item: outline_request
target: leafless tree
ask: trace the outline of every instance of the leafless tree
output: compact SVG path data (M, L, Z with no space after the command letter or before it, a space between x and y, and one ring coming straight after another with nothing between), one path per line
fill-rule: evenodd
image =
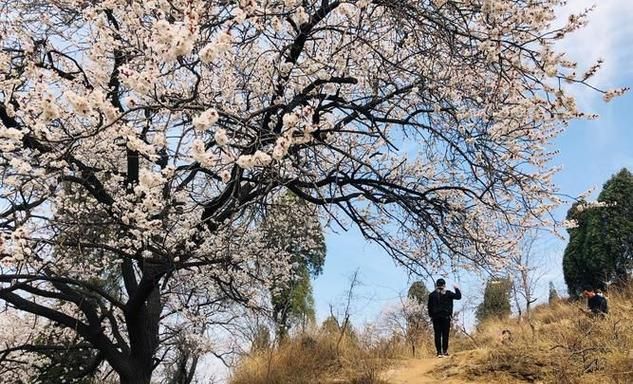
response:
M510 273L512 280L512 290L519 321L523 318L523 310L528 320L530 320L531 310L531 306L539 299L536 295L536 291L542 278L545 274L544 270L545 266L544 261L544 255L538 254L535 245L539 244L540 239L537 232L529 231L522 240L520 251L513 255L511 259Z

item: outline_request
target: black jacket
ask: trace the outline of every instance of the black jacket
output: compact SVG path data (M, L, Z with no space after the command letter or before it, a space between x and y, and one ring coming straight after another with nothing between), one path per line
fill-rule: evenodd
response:
M436 290L429 294L428 303L428 312L429 316L433 319L440 318L451 318L453 314L453 300L460 300L462 296L461 291L457 288L455 288L455 292L449 291L447 290L445 293L441 294Z
M592 313L599 314L608 314L608 306L607 299L602 296L596 294L592 297L588 299L588 306Z

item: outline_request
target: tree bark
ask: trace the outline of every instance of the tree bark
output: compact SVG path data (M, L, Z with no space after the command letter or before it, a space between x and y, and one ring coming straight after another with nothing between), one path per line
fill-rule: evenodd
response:
M142 264L143 275L138 284L132 284L135 288L132 295L127 303L124 311L130 344L129 370L125 372L119 372L121 384L149 384L151 380L154 364L153 358L159 342L159 325L162 306L160 299L160 289L157 283L167 270L163 266L146 262Z
M134 366L137 364L132 364L133 366L132 371L125 375L120 375L120 384L150 384L151 382L152 371L150 366L150 370L148 371L144 369L140 366Z

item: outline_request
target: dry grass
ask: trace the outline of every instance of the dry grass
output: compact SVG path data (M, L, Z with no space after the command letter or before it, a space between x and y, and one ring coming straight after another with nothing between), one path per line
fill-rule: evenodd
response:
M583 314L584 303L561 302L551 306L541 306L534 311L530 321L513 319L484 323L475 334L473 341L460 338L461 349L469 350L459 354L456 360L460 367L461 376L494 380L498 384L524 382L573 384L612 383L616 384L633 383L633 289L629 288L620 292L612 292L609 297L610 315L605 318L597 318ZM511 338L502 336L502 330L510 330Z
M381 372L393 362L410 356L410 347L398 338L375 338L364 335L352 337L345 336L338 344L339 335L322 332L314 332L310 335L301 335L287 341L280 346L256 353L242 359L239 365L234 371L230 384L305 384L328 383L353 384L386 384L380 378ZM426 346L421 346L421 350L426 350Z
M545 305L535 308L529 322L525 319L519 322L516 318L483 324L471 338L457 335L452 339L451 350L458 351L452 359L443 361L436 371L437 377L459 378L466 382L491 382L498 384L539 383L576 384L610 383L615 384L633 383L633 287L620 292L611 292L609 296L610 315L605 318L596 318L583 313L583 302L560 302L552 306ZM337 351L336 346L338 335L316 334L294 338L283 345L245 358L235 372L230 384L382 384L379 373L399 360L411 358L410 346L398 338L344 337ZM429 356L430 344L417 348L422 354ZM512 337L502 337L503 330L509 330ZM425 335L427 342L431 340L430 335Z

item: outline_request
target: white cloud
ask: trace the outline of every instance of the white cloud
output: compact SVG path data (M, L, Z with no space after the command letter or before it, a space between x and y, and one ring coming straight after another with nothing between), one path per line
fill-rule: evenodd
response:
M591 85L603 90L625 87L631 87L633 83L633 60L633 0L569 0L567 4L558 12L561 24L565 22L570 14L576 14L595 6L589 15L589 22L587 26L569 35L557 45L557 51L566 53L567 58L578 63L577 73L583 73L599 59L605 60L602 67L596 75L590 81ZM587 87L576 85L568 89L575 98L580 110L587 113L601 115L600 124L600 129L592 130L591 135L595 148L602 148L614 139L613 135L617 130L612 121L607 117L611 115L614 102L610 104L604 103L601 93Z
M562 43L560 48L566 51L571 59L578 62L581 69L591 66L598 58L603 58L605 62L602 69L594 80L601 87L621 87L625 80L630 80L633 74L633 68L631 64L633 60L633 0L601 0L597 2L593 0L571 0L565 8L560 13L561 17L566 17L571 13L576 13L596 5L595 9L591 12L589 18L590 22L586 27L572 34Z

